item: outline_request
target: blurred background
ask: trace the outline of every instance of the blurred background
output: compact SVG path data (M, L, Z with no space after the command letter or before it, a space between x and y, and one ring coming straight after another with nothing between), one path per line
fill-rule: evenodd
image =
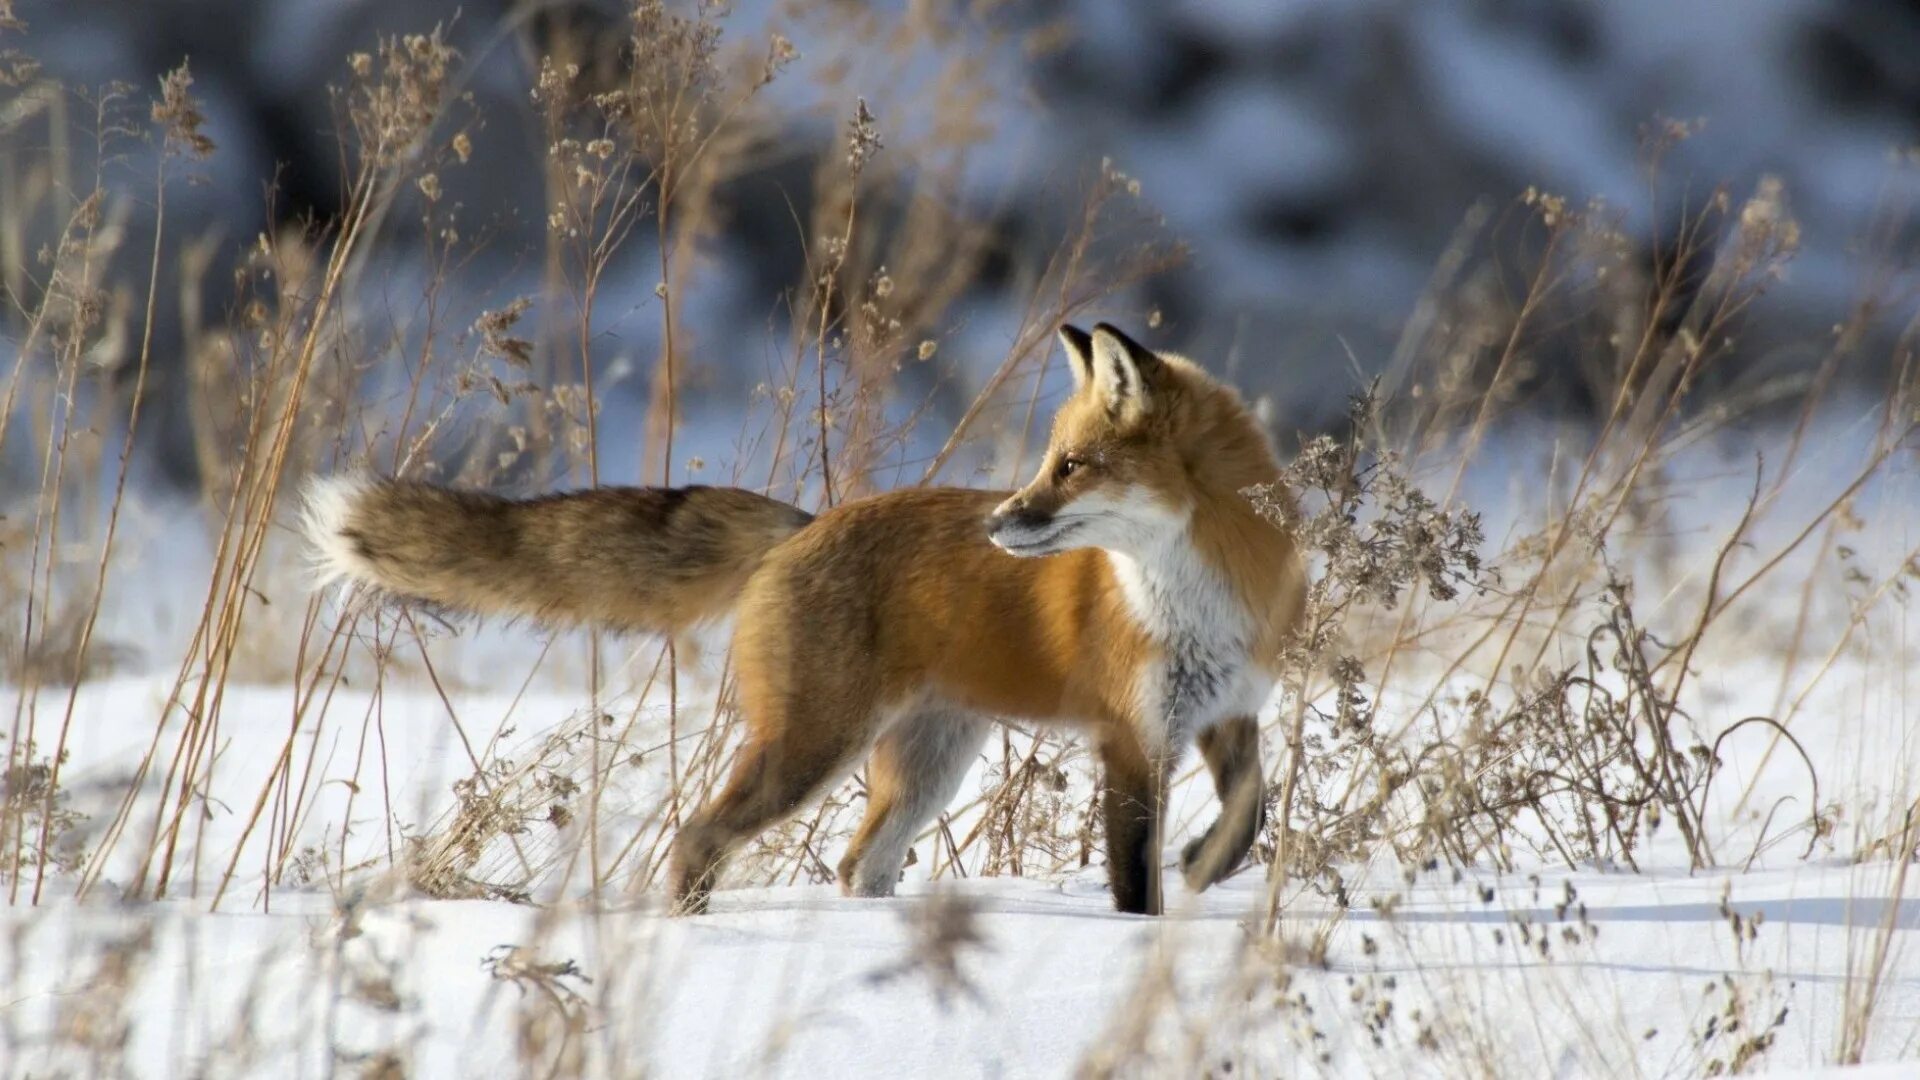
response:
M979 227L954 254L968 269L917 335L934 340L935 361L905 369L892 392L938 419L915 444L924 459L1014 347L1047 270L1104 174L1136 193L1154 242L1185 246L1180 263L1123 280L1084 312L1138 329L1155 345L1188 351L1266 400L1277 429L1328 426L1360 383L1442 330L1463 378L1496 361L1546 243L1529 190L1595 210L1626 237L1621 273L1704 282L1718 249L1684 243L1691 221L1724 189L1736 214L1768 176L1797 229L1792 267L1743 321L1711 385L1765 400L1769 380L1815 378L1842 322L1859 321L1842 378L1872 388L1906 317L1896 302L1910 285L1901 252L1920 124L1920 4L1894 0L1093 0L1051 3L738 3L721 18L721 55L759 55L776 32L798 55L757 97L762 132L712 192L678 331L688 370L678 392L693 455L728 452L742 392L777 377L808 262L822 173L863 99L881 144L861 199L894 228L928 192ZM469 134L473 165L439 170L433 206L395 206L359 271L355 337L377 381L380 355L403 368L434 322L422 313L437 262L458 263L432 302L455 330L522 297L553 305L542 107L532 96L542 54L575 56L589 84L633 64L627 6L619 0L19 0L13 11L25 28L1 38L41 66L18 85L57 79L66 96L12 101L0 200L76 185L90 166L86 89L125 79L141 109L163 74L187 61L215 151L170 192L160 274L181 284L156 306L143 435L153 483L191 491L201 482L188 356L241 306L224 273L267 233L326 230L349 200L341 133L349 54L373 51L380 36L440 30L459 55L456 92L437 134ZM649 374L662 343L658 238L636 228L605 268L588 348L609 439L643 425L660 388ZM152 231L153 140L108 155L106 185L140 209L119 213L93 367L125 376L138 345ZM1593 384L1591 312L1536 319L1507 378L1513 406L1563 419L1590 414L1614 389ZM57 216L4 214L9 302L0 371L14 365L33 292L33 256L54 238ZM40 448L17 438L0 447L0 479L32 488ZM640 479L640 459L623 454L602 477ZM459 238L451 256L434 245L452 213Z
M0 1060L43 1041L81 1076L177 1060L194 1075L361 1072L395 1076L422 1061L593 1060L627 1076L656 1049L695 1072L862 1060L899 1072L899 1049L1016 1074L1007 1046L1175 1047L1185 1076L1263 1057L1211 1057L1220 1039L1380 1076L1459 1057L1454 1071L1725 1071L1881 1056L1912 1056L1916 981L1890 961L1915 827L1913 589L1920 586L1920 271L1920 0L0 0L0 696L0 888L35 912L0 929ZM301 493L310 477L362 469L520 495L597 483L736 483L812 509L913 483L1014 486L1031 476L1069 378L1052 338L1058 322L1113 322L1152 347L1184 351L1245 391L1293 467L1314 600L1261 733L1273 808L1256 852L1308 903L1258 949L1243 932L1261 877L1211 910L1224 967L1172 970L1136 923L1105 923L1092 748L1070 729L1001 730L909 874L1038 879L986 897L997 934L1031 927L1034 947L987 947L990 999L882 1038L849 987L875 991L900 941L938 969L976 941L965 905L910 918L773 891L749 922L656 930L627 899L662 888L671 837L728 774L739 744L725 645L466 619L314 585ZM742 857L730 885L822 885L867 796L853 778ZM1168 838L1176 844L1213 814L1204 766L1186 763ZM599 904L418 912L389 904L400 886L431 897ZM1570 877L1524 888L1562 862L1630 931L1595 939ZM226 900L218 925L181 917Z

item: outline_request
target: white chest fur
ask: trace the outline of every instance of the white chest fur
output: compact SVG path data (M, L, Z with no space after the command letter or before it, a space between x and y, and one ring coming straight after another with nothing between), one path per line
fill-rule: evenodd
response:
M1262 665L1252 662L1253 621L1245 603L1191 545L1184 531L1137 556L1108 551L1110 563L1133 615L1160 647L1160 659L1140 672L1136 680L1137 717L1148 740L1176 750L1200 731L1233 716L1251 714L1264 704L1274 684Z

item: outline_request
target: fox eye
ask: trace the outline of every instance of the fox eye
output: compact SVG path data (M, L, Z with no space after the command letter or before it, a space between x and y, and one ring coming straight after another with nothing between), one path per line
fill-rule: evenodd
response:
M1066 479L1087 466L1085 461L1077 457L1067 456L1061 458L1056 468L1056 474L1059 479Z

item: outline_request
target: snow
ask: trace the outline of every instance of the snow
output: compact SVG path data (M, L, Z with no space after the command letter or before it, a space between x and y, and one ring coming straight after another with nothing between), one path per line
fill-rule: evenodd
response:
M618 905L598 916L477 901L374 902L357 920L365 933L345 941L326 896L291 897L270 914L207 915L185 902L147 907L136 916L104 905L61 906L36 918L14 910L7 929L18 946L9 1017L15 1067L49 1071L62 1059L34 1048L61 1003L86 990L87 957L136 921L155 927L129 1055L143 1075L188 1075L226 1050L233 1031L249 1027L261 1046L251 1075L321 1075L330 1039L351 1051L403 1045L417 1077L494 1074L513 1059L514 993L484 973L479 960L496 945L537 940L542 958L577 960L594 1017L587 1039L622 1050L621 1068L661 1075L1056 1075L1111 1042L1132 989L1162 965L1172 968L1184 1038L1259 1075L1291 1074L1316 1045L1300 1046L1296 1017L1236 988L1273 980L1277 971L1248 947L1247 923L1265 893L1257 875L1243 875L1159 921L1111 913L1098 872L1051 883L1012 879L960 882L953 891L976 902L982 943L960 957L968 987L943 996L920 971L882 977L911 954L912 913L926 885L891 900L847 900L820 885L726 891L706 919L668 920L652 904ZM1511 1075L1604 1074L1634 1062L1650 1073L1697 1074L1705 1059L1694 1037L1726 991L1702 989L1731 973L1761 1012L1791 1011L1769 1062L1778 1069L1827 1061L1851 959L1883 910L1886 867L1825 866L1734 876L1732 908L1765 921L1745 956L1738 955L1719 905L1729 877L1582 873L1495 881L1495 900L1482 904L1471 880L1418 882L1392 916L1356 909L1330 931L1327 968L1293 967L1291 990L1309 996L1339 1075L1376 1075L1388 1068L1430 1073L1447 1055L1422 1060L1407 1015L1482 1027ZM1880 1001L1883 1054L1910 1055L1914 1019L1920 1015L1920 968L1901 953ZM393 970L401 1007L391 1014L323 993L346 973ZM1591 944L1566 946L1555 905L1572 884L1600 933ZM1285 932L1303 936L1334 914L1323 902L1289 904ZM1392 999L1397 1017L1376 1047L1353 1018ZM1892 915L1903 946L1920 926L1920 900L1903 900ZM1548 960L1516 940L1519 921L1556 936ZM1236 1041L1238 1025L1265 1025L1266 1038Z
M1920 1051L1920 891L1888 862L1853 863L1831 850L1800 860L1804 833L1768 846L1748 869L1759 816L1732 817L1730 794L1755 775L1761 804L1787 798L1775 834L1804 807L1804 770L1780 761L1754 774L1763 739L1732 741L1714 838L1728 866L1690 874L1667 834L1639 873L1603 866L1407 871L1387 862L1345 869L1352 908L1296 884L1286 889L1277 945L1255 932L1269 895L1261 867L1194 897L1169 873L1170 915L1157 920L1113 913L1099 864L1053 876L926 881L924 864L893 900L850 900L824 884L725 888L705 918L667 918L658 890L614 890L596 911L557 867L564 837L552 831L524 837L550 888L546 906L411 896L376 867L349 874L341 894L323 881L257 894L262 840L245 841L241 881L210 911L216 870L239 840L243 804L286 737L289 691L266 686L229 689L207 859L176 880L193 897L121 905L110 888L4 909L0 1054L13 1076L89 1070L100 1062L51 1034L72 1029L76 1009L126 1001L126 1060L133 1075L317 1076L365 1066L377 1051L395 1051L411 1076L471 1076L535 1070L519 1057L522 1020L552 1015L544 992L497 981L482 962L502 946L525 946L538 961L577 963L582 1029L574 1036L588 1076L1059 1075L1121 1047L1144 1056L1147 1075L1192 1075L1233 1062L1235 1075L1460 1075L1485 1063L1501 1075L1700 1075L1736 1041L1701 1037L1734 993L1749 1025L1787 1014L1761 1064L1781 1075L1888 1076L1886 1069L1817 1073L1833 1060L1843 1018L1884 925L1891 937L1867 1058L1888 1064ZM336 689L327 729L300 739L321 764L303 839L338 846L340 821L354 820L349 847L377 862L386 842L373 772L384 766L398 822L430 825L466 764L448 710L483 753L521 757L547 733L578 722L578 696L549 688L514 696L529 659L480 665L481 689L451 689L446 703L415 676L394 673L379 701L361 684ZM1852 817L1841 830L1868 831L1920 772L1903 717L1911 675L1849 662L1827 677L1795 730ZM82 792L111 786L138 757L170 684L149 677L91 683L80 692L67 784ZM928 915L956 895L971 908L979 942L956 949L959 984L942 983L920 944ZM1716 673L1706 726L1720 726L1775 690L1777 664L1754 658ZM606 834L647 819L657 768L630 787L609 787ZM1210 797L1190 783L1179 792L1167 852L1212 814ZM149 929L119 1000L101 975L113 946ZM354 746L362 716L379 716L386 755ZM1726 913L1758 921L1751 941L1740 941ZM132 857L109 867L108 883L128 881ZM534 1062L561 1054L550 1031Z
M76 694L63 779L94 848L148 746L162 747L122 839L84 897L71 874L52 875L36 907L27 873L17 902L0 910L0 1074L182 1076L319 1076L372 1070L388 1052L415 1077L532 1074L700 1076L1055 1076L1119 1059L1136 1075L1365 1076L1692 1076L1735 1062L1740 1043L1780 1018L1770 1049L1745 1065L1780 1076L1903 1077L1920 1046L1920 883L1872 843L1896 830L1920 785L1912 611L1898 602L1864 605L1915 549L1911 466L1902 463L1855 498L1844 559L1815 566L1810 543L1695 655L1685 700L1695 734L1708 740L1748 715L1778 716L1804 749L1821 786L1815 801L1800 756L1757 725L1731 735L1703 816L1716 865L1692 872L1676 829L1663 828L1625 865L1562 862L1517 849L1514 869L1399 866L1383 844L1371 863L1339 865L1348 908L1320 883L1287 882L1276 936L1260 932L1271 888L1260 865L1197 897L1169 873L1170 914L1157 920L1113 913L1099 856L1009 876L931 877L928 841L895 899L858 900L765 858L742 858L704 918L667 917L658 877L665 779L714 715L710 694L723 661L711 641L684 644L676 763L648 642L602 642L602 693L585 693L586 639L513 624L429 630L423 653L386 618L362 623L349 643L345 677L303 714L291 681L228 685L219 706L211 779L191 806L166 900L123 899L140 879L162 773L184 726L171 672L92 680ZM488 847L469 875L522 888L535 903L424 897L390 870L407 840L446 826L471 753L480 759L578 774L595 759L614 763L595 818L606 885L595 900L580 850L587 806ZM1753 485L1751 453L1706 441L1664 463L1665 513L1619 532L1643 620L1663 633L1691 624L1708 566ZM1726 562L1723 588L1745 579L1843 488L1866 452L1870 401L1822 417L1766 520ZM1497 433L1464 487L1498 549L1539 523L1544 432ZM256 655L293 652L282 619L301 610L309 580L289 546L263 584ZM1464 644L1442 634L1406 657L1383 714L1418 714L1426 664L1446 664ZM1192 761L1170 809L1165 862L1216 810ZM302 809L247 820L292 733ZM1861 1069L1831 1068L1880 964ZM27 713L42 751L54 741L67 690L44 687ZM984 760L962 787L952 831L964 834L993 779ZM1807 574L1816 574L1806 647L1790 648ZM1814 805L1831 815L1833 835L1810 846L1806 817ZM845 824L823 832L818 857L837 862ZM261 876L283 851L294 865L270 891ZM579 974L495 978L570 961ZM1268 713L1268 775L1280 761ZM183 546L158 539L149 566ZM135 626L126 609L102 625ZM1556 649L1543 667L1577 660Z

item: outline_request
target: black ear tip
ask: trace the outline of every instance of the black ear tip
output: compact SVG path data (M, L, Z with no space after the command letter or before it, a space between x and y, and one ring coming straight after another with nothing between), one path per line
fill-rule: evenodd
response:
M1109 338L1117 342L1130 351L1137 353L1150 351L1117 327L1110 323L1102 322L1095 325L1094 336Z
M1062 323L1058 329L1059 336L1065 341L1077 348L1084 349L1091 344L1091 336L1086 331L1067 323Z
M1094 331L1095 336L1108 338L1123 349L1139 364L1143 366L1149 365L1158 359L1157 355L1150 349L1136 341L1116 327L1109 323L1102 322L1097 324Z

